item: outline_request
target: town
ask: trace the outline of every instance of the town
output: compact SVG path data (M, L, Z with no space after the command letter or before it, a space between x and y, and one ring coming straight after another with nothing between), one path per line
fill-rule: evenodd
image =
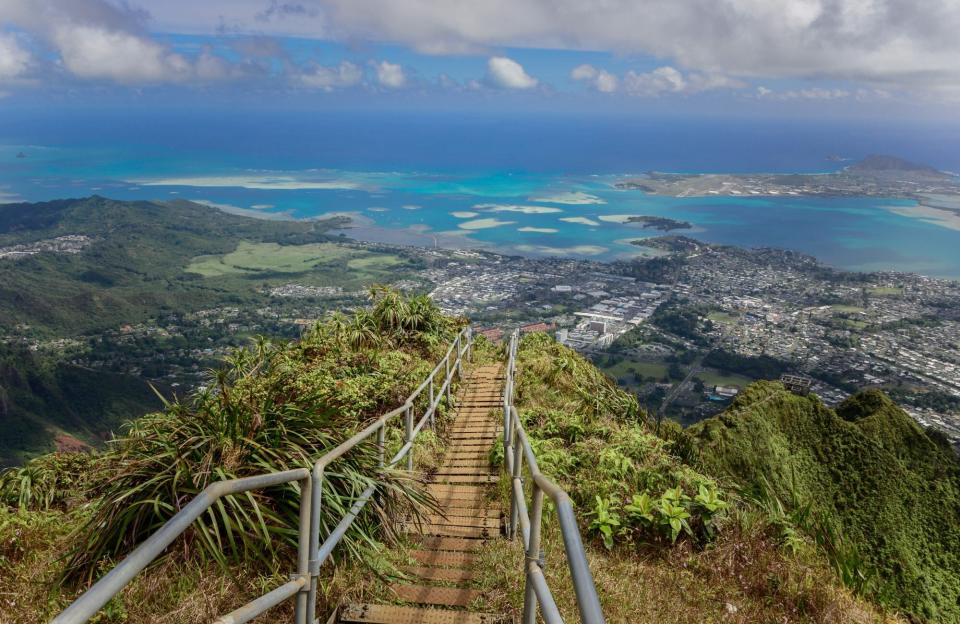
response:
M791 379L833 406L861 387L884 387L918 422L941 430L957 445L960 437L960 283L901 273L850 273L831 269L800 253L772 249L749 250L709 245L684 237L666 236L643 241L665 254L658 257L604 263L586 260L505 256L480 250L401 248L423 268L399 272L390 285L406 291L428 293L446 313L468 316L482 334L496 340L519 325L525 331L549 331L561 342L588 356L624 387L637 394L650 413L689 423L720 411L746 385L757 379ZM181 393L204 384L208 370L255 335L293 339L331 311L366 305L366 291L300 284L294 280L261 290L259 303L170 313L149 322L125 325L92 336L51 338L35 335L28 326L16 326L1 339L84 367L140 375ZM377 251L398 251L397 246L349 241L351 247ZM68 253L86 241L69 241L50 251Z

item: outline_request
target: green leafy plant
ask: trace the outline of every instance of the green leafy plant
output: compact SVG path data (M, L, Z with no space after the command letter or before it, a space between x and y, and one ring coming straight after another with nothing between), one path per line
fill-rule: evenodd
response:
M659 514L659 523L668 528L671 542L675 542L682 530L693 536L688 520L691 516L683 503L689 499L678 487L667 490L659 500L656 509Z
M631 502L625 505L624 509L632 520L644 526L653 526L655 522L655 501L648 493L644 492L645 493L633 495Z
M612 549L614 545L614 539L620 530L621 526L621 521L620 516L614 509L615 502L611 500L601 498L597 495L595 507L590 514L593 518L590 525L590 529L599 532L604 544L607 549Z

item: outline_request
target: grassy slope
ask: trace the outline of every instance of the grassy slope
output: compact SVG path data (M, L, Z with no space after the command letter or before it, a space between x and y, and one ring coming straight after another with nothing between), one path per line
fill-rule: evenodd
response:
M518 405L541 460L541 469L566 487L574 500L588 546L588 556L609 622L871 622L884 620L874 609L842 588L820 553L808 543L795 554L781 547L778 533L761 512L747 507L733 508L713 540L681 537L674 546L664 536L631 529L616 536L613 550L605 548L592 525L595 495L622 500L644 489L655 495L675 485L692 494L697 483L712 483L712 479L681 461L677 445L657 437L648 430L634 400L611 383L591 363L543 334L524 337L519 353ZM483 559L484 580L498 579L499 586L512 588L501 596L504 608L520 609L523 589L512 580L522 565L522 555L516 543L498 543ZM568 622L577 619L556 522L546 523L547 576ZM623 506L618 507L623 521L627 524Z
M878 577L873 591L883 602L932 621L956 621L960 616L960 463L952 452L928 436L910 417L877 391L854 396L834 411L824 406L816 397L801 397L785 391L779 383L761 382L749 387L724 414L695 425L689 431L697 442L705 469L749 488L767 481L781 501L797 500L838 525Z
M41 336L69 336L108 329L173 312L183 312L220 305L256 304L268 298L260 292L264 285L296 282L354 289L393 278L392 270L409 266L411 262L395 255L364 251L330 242L326 233L338 220L316 222L266 221L228 214L207 206L185 202L127 202L95 197L30 204L0 204L0 246L38 241L69 234L85 234L95 241L80 254L38 254L18 261L0 260L0 336L21 322L29 325ZM142 379L41 362L26 353L0 351L0 465L21 462L25 456L52 450L53 436L64 432L91 443L123 422L158 407L157 399ZM187 270L200 267L207 277Z
M264 221L227 214L212 208L182 201L162 203L116 201L100 197L31 204L9 204L0 206L0 246L42 240L69 234L85 234L96 241L80 254L39 254L17 261L0 261L0 315L6 326L24 322L57 334L71 334L100 330L128 322L135 322L168 310L181 310L222 302L230 293L229 285L183 272L196 256L224 254L234 251L241 241L285 244L290 245L321 242L334 222L298 222Z
M0 479L0 603L0 622L45 622L68 603L76 589L58 578L71 563L81 576L98 576L210 481L312 465L315 460L377 416L400 404L428 373L459 329L460 320L444 318L426 297L404 302L387 293L371 313L360 312L322 324L294 343L260 345L234 357L210 383L217 392L199 392L190 400L133 422L127 435L97 455L46 455ZM156 567L139 576L99 617L98 622L143 621L181 623L207 621L284 582L293 565L299 494L294 486L280 486L248 496L226 497L217 512L196 523ZM324 483L322 531L326 536L367 483L376 480L382 488L339 545L336 558L348 549L380 567L380 540L388 540L398 517L413 513L410 500L424 500L404 472L376 470L376 447L366 443L349 452L327 471ZM354 559L324 564L321 610L366 593L375 577ZM395 418L386 435L388 457L402 445L402 421ZM207 540L221 540L228 570L219 569L206 552ZM416 456L428 464L437 438L428 434L419 439ZM260 621L291 621L290 604L285 604ZM30 500L20 508L28 482ZM442 402L439 420L443 422L448 409ZM422 411L425 397L415 406Z

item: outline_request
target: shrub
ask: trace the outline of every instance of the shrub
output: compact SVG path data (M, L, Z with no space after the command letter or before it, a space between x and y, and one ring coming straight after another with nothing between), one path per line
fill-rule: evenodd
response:
M94 486L95 506L77 547L69 556L66 567L68 577L89 579L95 575L102 560L121 556L157 529L206 486L215 481L312 466L315 460L373 419L401 404L443 353L461 323L444 317L428 298L405 299L389 290L375 289L372 309L358 311L350 318L339 315L319 324L296 343L272 343L262 339L250 348L238 350L227 360L224 368L211 374L209 385L184 402L169 403L164 411L135 420L103 456L104 476ZM276 550L296 546L300 486L295 483L221 499L184 535L182 552L223 562L240 560L257 564L270 572L277 563ZM361 491L376 482L380 490L344 540L345 547L358 554L390 532L397 514L415 512L429 501L417 484L397 470L376 471L376 449L373 443L358 446L328 469L323 485L321 533L330 532Z

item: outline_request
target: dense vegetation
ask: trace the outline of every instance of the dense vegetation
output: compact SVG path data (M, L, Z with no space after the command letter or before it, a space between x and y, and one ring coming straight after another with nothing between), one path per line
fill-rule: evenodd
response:
M373 418L401 404L432 368L462 325L462 320L444 317L427 297L405 299L391 291L375 290L373 308L330 318L294 343L261 342L238 352L211 378L209 386L183 402L169 403L164 410L138 419L103 452L76 460L54 455L41 457L0 477L0 499L8 508L0 516L0 546L28 523L56 522L73 528L59 543L73 545L65 565L53 561L62 554L50 543L44 577L56 588L62 571L71 579L92 579L172 516L183 504L212 481L312 465L313 461ZM223 504L197 521L175 550L179 562L216 561L243 577L288 572L297 523L298 485L288 485L223 499ZM430 502L405 472L376 470L376 446L363 445L330 468L324 483L322 524L326 535L358 493L375 480L381 485L378 495L346 539L345 546L360 555L376 550L377 540L388 537L398 515L414 512ZM15 550L2 561L11 574L3 583L27 582L32 572L17 566L32 553ZM63 604L56 592L34 609L37 620ZM400 426L388 432L388 450L400 448ZM25 584L12 591L28 592Z
M40 253L19 260L0 260L0 315L6 328L25 323L49 335L69 335L111 328L167 313L248 300L266 283L283 283L293 275L310 273L307 284L360 286L372 271L357 270L344 277L350 259L362 254L337 253L327 260L314 250L315 262L297 268L263 266L209 279L204 274L186 271L199 258L209 259L235 252L242 242L249 246L272 243L288 247L334 240L327 232L343 222L338 218L320 221L270 221L229 214L210 207L184 201L160 202L126 202L97 197L54 201L45 203L0 205L0 246L35 242L66 235L86 235L93 242L79 254ZM267 249L273 256L278 248Z
M706 346L708 343L703 334L712 330L712 321L705 318L709 310L706 306L694 305L684 300L670 300L659 305L650 318L650 322L663 330L684 338L698 345Z
M256 323L257 331L274 335L299 335L300 329L289 322L281 328L272 315L253 316L253 312L267 306L280 310L287 306L301 312L307 301L275 299L269 295L270 288L294 282L306 286L336 286L356 293L371 283L391 281L417 264L411 258L353 246L327 234L343 220L305 221L273 221L229 214L208 206L187 202L130 202L94 197L41 203L0 205L0 247L44 241L67 235L86 235L90 243L78 253L41 252L27 257L0 259L0 340L18 346L0 349L0 465L18 463L39 453L55 450L54 438L65 434L92 445L109 436L118 424L160 407L157 398L140 376L167 382L168 369L210 366L202 350L243 344L249 335L240 335L229 327ZM156 323L172 328L172 332L120 332L121 326ZM69 339L69 359L85 358L94 362L88 369L64 364L66 347L56 345L61 337ZM322 315L325 303L313 301L311 319ZM223 308L241 310L226 323ZM175 380L193 386L198 380L193 376ZM199 310L206 311L203 319L189 316ZM41 342L49 348L29 351Z
M555 478L572 495L590 548L588 552L608 621L702 622L707 621L776 622L867 622L885 619L843 587L814 539L794 532L782 516L740 497L734 482L721 483L699 462L698 451L689 435L672 423L664 422L657 436L633 397L620 389L585 359L541 333L523 337L518 355L517 405L543 472ZM547 574L554 587L569 587L563 573L561 542L555 524L547 523ZM573 619L573 596L561 593L560 604Z
M960 461L941 437L929 435L879 391L868 391L851 397L834 411L823 405L816 396L800 397L785 390L779 383L759 382L740 395L723 415L699 423L689 430L704 469L739 485L747 492L786 507L830 551L836 569L855 586L889 606L931 621L955 621L960 618Z
M678 446L648 432L635 398L625 393L588 361L544 334L534 334L522 340L519 356L524 372L517 385L517 398L524 426L531 433L542 470L562 482L578 505L590 510L591 528L610 548L618 541L667 540L674 543L682 532L697 539L712 532L714 517L727 507L713 481L677 460ZM591 479L581 478L589 470Z
M57 441L61 447L74 447L84 443L92 444L105 439L122 423L161 406L158 397L145 381L135 377L89 370L63 363L48 363L25 349L8 348L0 345L0 466L22 463L29 455L50 450Z
M724 372L740 374L756 379L764 380L777 379L790 368L788 363L768 355L752 356L747 356L721 349L714 349L709 352L703 361L703 365L716 368Z

